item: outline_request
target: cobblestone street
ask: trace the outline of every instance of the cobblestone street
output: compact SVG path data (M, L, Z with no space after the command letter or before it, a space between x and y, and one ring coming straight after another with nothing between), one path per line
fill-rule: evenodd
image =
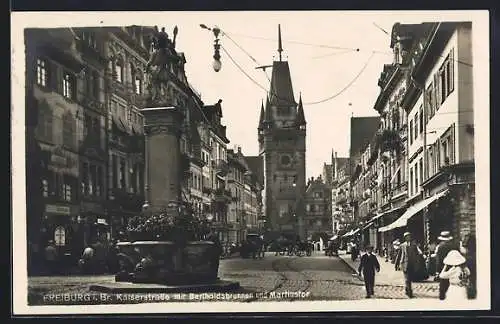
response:
M303 300L355 300L364 299L365 294L363 282L355 275L347 263L338 257L328 257L318 254L308 257L298 257L276 256L269 252L264 259L242 259L238 257L222 260L220 264L219 275L222 279L237 281L242 285L240 292L253 293L251 298L243 297L237 301L258 301L269 300L280 301ZM77 293L86 293L90 284L114 282L114 276L108 275L101 276L33 277L29 278L29 298L31 304L43 304L43 296L50 294ZM402 285L402 280L391 284L382 280L375 288L375 298L382 299L406 299ZM430 282L413 284L416 298L437 298L437 284Z

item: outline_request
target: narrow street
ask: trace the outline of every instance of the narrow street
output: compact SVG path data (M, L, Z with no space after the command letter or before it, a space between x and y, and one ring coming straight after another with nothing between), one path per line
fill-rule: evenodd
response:
M281 301L304 300L353 300L364 299L365 294L363 282L357 277L352 275L352 270L340 257L328 257L318 253L310 257L298 257L276 256L272 253L267 253L264 259L244 259L237 257L221 260L219 271L220 278L239 282L241 286L240 293L252 293L250 298L245 298L234 300L247 302L268 300ZM29 278L29 294L30 304L36 305L45 304L43 300L45 295L56 294L86 294L90 284L113 282L115 276L107 275L100 275L96 276L53 276L33 277ZM382 299L406 299L401 281L391 284L385 283L375 286L375 298ZM429 282L415 283L414 288L416 298L437 298L436 284Z

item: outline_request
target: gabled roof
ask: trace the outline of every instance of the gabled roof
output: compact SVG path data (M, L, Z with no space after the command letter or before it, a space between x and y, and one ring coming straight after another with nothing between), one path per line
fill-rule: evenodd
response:
M264 183L264 169L263 158L260 156L245 156L245 159L250 170L257 178L257 180L263 187Z
M270 92L270 101L271 105L276 106L288 105L289 106L296 106L297 104L294 98L292 83L291 78L288 62L284 61L274 61L273 64L271 81Z

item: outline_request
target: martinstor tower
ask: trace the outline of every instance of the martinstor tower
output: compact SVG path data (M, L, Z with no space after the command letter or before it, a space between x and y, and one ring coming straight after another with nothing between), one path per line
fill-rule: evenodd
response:
M264 193L263 198L264 210L267 220L267 227L275 234L280 233L287 236L298 235L305 240L303 219L305 212L304 198L305 194L306 132L306 124L301 95L298 104L295 100L288 62L282 60L282 53L281 30L279 25L278 30L279 42L278 49L279 59L273 62L270 88L266 102L262 102L258 130L259 153L262 158L264 166Z

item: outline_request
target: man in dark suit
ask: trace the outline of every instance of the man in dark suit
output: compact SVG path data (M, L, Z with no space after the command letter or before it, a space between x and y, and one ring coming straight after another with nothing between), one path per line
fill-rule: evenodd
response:
M395 265L396 270L402 270L404 274L405 282L405 289L406 295L410 298L414 298L411 284L413 279L412 276L417 267L417 258L419 254L421 254L416 244L412 239L410 232L404 232L404 238L405 242L401 244L396 258Z
M457 244L453 241L453 237L451 236L449 231L442 231L437 239L441 242L436 246L435 254L436 258L436 275L438 276L444 266L443 261L444 259L451 250L458 250ZM450 284L448 279L443 279L439 278L439 299L443 301L446 297L446 293L448 289Z
M361 257L360 264L358 270L359 275L363 274L362 275L365 283L366 291L367 294L365 298L369 298L374 295L374 290L375 272L380 272L380 265L376 256L372 254L373 250L373 246L366 246L366 253Z

